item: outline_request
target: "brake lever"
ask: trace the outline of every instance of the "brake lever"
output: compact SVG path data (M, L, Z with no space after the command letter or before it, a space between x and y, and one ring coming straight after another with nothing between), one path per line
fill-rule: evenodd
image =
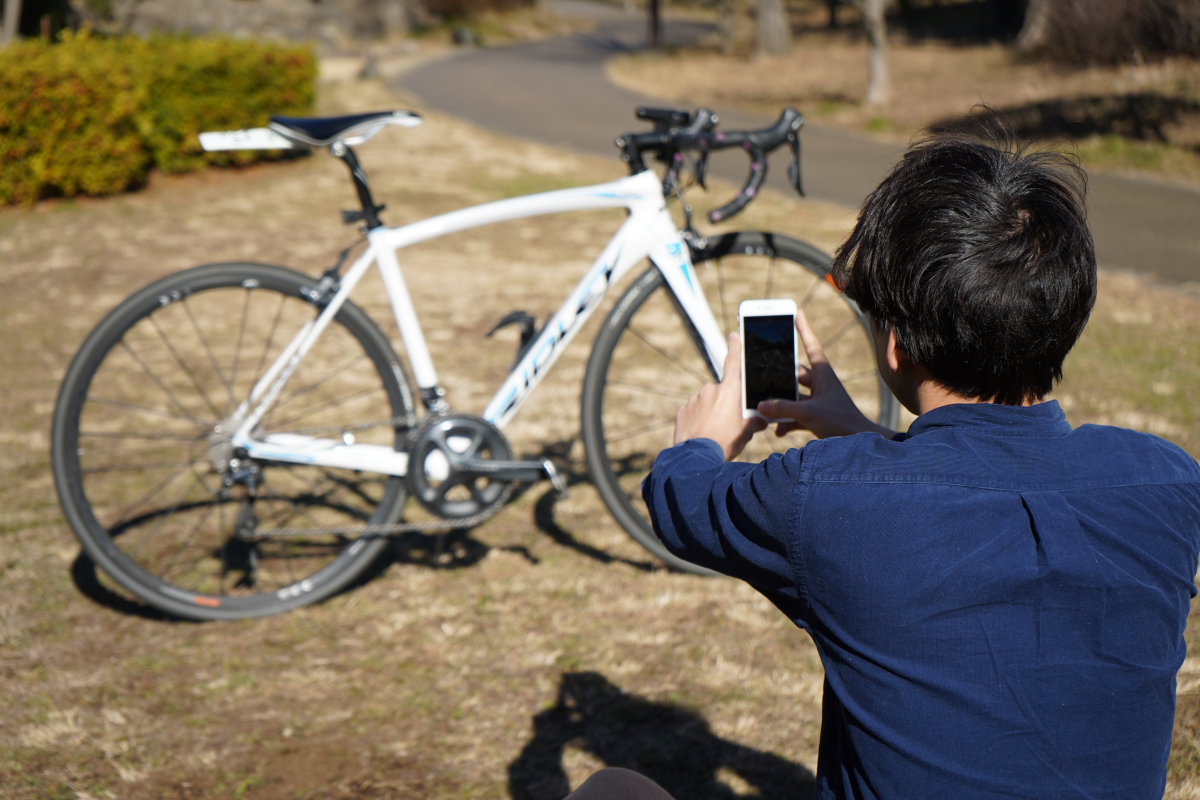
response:
M699 186L707 192L707 187L705 182L708 156L708 151L703 151L699 157L693 163L693 175L694 179Z
M801 197L806 197L803 187L801 173L801 145L798 131L794 131L789 135L788 140L792 153L792 157L788 167L788 177L793 187Z

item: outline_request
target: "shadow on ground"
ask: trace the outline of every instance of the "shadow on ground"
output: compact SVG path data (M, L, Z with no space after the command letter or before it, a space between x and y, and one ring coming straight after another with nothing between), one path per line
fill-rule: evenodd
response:
M508 769L511 800L558 800L571 791L563 762L567 747L587 752L608 766L632 769L652 779L679 800L733 800L748 793L763 800L799 800L812 797L816 779L808 769L773 754L752 749L714 735L706 719L696 711L668 703L654 702L626 693L596 672L563 673L556 705L533 716L534 735ZM736 788L731 782L746 784Z
M1116 135L1124 138L1165 143L1169 141L1167 128L1183 121L1186 116L1200 115L1200 101L1152 92L1102 95L1042 101L1018 106L997 109L1021 138L1062 137L1080 139L1095 135ZM972 124L972 116L942 119L931 126L933 131L948 131L959 130Z
M375 562L339 593L352 592L382 575L394 564L412 564L436 570L461 569L473 566L486 557L492 547L473 537L471 529L459 528L435 533L408 532L391 537L390 545ZM652 557L642 560L632 560L612 555L602 549L579 540L555 518L555 505L561 497L554 488L544 483L519 485L511 496L509 503L531 491L541 492L533 507L533 524L557 544L602 564L622 563L647 572L663 566ZM72 565L72 579L80 593L97 603L126 615L171 622L182 620L110 589L100 580L96 564L82 550ZM549 459L556 463L568 487L587 483L590 479L585 470L575 465L570 456L575 439L545 444L535 453L524 457L539 461ZM522 556L531 564L539 564L539 559L524 546L516 545L496 548Z
M1017 4L999 2L995 0L967 0L963 2L918 6L911 0L900 0L887 15L888 27L893 31L903 30L909 39L936 39L950 42L965 43L994 40L1009 40L1017 35L1025 17ZM847 0L826 0L830 16L826 16L817 24L794 26L796 34L835 29L841 29L856 39L863 35L857 16L849 13Z

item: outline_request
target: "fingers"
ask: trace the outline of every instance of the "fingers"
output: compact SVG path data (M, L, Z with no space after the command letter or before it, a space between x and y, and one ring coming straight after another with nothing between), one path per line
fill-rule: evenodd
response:
M810 327L803 309L797 311L795 318L795 327L803 345L810 364L815 367L819 364L826 364L827 360L820 340Z
M798 401L778 400L761 401L757 407L757 411L769 422L774 419L786 419L799 420L806 416L806 410L803 406L804 400Z

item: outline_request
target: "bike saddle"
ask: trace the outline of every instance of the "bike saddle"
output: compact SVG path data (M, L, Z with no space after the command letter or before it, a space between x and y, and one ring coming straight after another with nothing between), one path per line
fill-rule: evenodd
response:
M406 127L414 127L421 124L421 117L416 113L399 110L331 117L314 117L302 118L275 116L270 117L269 129L293 142L312 147L325 147L339 140L350 146L361 144L388 125L400 125Z

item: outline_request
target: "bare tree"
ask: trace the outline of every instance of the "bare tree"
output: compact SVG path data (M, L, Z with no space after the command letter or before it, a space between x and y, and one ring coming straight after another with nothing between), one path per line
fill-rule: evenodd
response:
M1049 30L1049 24L1051 9L1051 0L1028 0L1024 22L1015 42L1015 46L1018 50L1026 52L1041 48L1046 42Z
M885 11L888 0L854 0L855 5L862 11L866 33L869 45L868 62L868 78L864 105L869 107L885 104L890 96L890 81L887 48L887 35Z
M0 46L5 46L16 39L21 12L22 0L4 0L4 7L3 28L0 34Z
M758 5L757 50L760 55L781 55L787 53L791 43L791 31L783 0L759 0Z

